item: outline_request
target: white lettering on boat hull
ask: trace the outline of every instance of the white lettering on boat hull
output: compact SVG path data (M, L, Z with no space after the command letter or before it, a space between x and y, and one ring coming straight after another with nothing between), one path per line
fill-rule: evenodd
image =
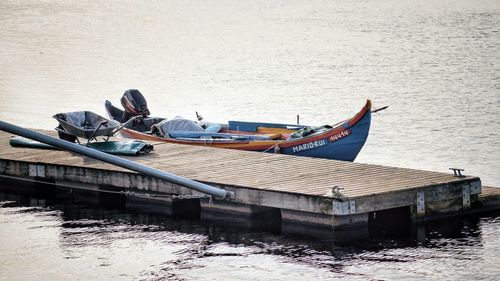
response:
M292 147L293 154L294 153L312 149L326 145L327 143L325 139L321 139L323 140L319 140L303 144Z
M351 130L345 130L343 131L342 131L329 137L328 140L330 142L334 142L350 135L351 134Z
M306 143L292 147L292 152L295 153L312 149L327 145L327 141L328 139L328 142L334 142L346 137L350 135L351 134L351 130L344 130L327 138L327 139L323 139Z

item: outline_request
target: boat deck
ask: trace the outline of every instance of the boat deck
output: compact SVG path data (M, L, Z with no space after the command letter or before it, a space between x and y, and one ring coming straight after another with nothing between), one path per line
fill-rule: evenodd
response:
M392 167L286 155L163 143L154 143L155 150L150 154L126 158L157 169L233 191L236 196L228 200L215 200L204 207L217 208L222 211L235 211L241 206L255 206L280 209L282 218L292 220L322 224L330 224L332 215L339 219L333 224L344 225L354 221L367 223L370 213L408 206L412 211L413 219L431 217L436 213L455 213L470 208L470 203L477 199L482 190L480 179L473 176L455 177L452 172L444 173ZM10 133L0 132L0 175L23 177L42 177L55 182L70 182L101 186L115 186L124 190L155 192L169 194L200 195L195 191L138 174L134 172L89 158L65 151L24 148L14 148L9 145ZM33 167L44 171L33 175ZM46 134L55 135L53 131L41 131ZM349 222L344 219L349 214Z

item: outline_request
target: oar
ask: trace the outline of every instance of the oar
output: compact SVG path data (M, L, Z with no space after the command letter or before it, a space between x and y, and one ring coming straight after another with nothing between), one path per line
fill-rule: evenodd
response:
M377 109L374 109L370 112L374 113L387 109L389 106L385 106L381 107Z
M113 131L111 131L113 132L109 135L112 136L129 124L132 123L132 122L140 117L142 117L141 115L137 115L135 116L134 116L127 121L123 123Z
M383 110L387 109L390 106L385 106L375 109L371 110L371 113L376 113ZM347 121L351 119L352 118L350 118L339 122L332 125L330 126L334 127Z

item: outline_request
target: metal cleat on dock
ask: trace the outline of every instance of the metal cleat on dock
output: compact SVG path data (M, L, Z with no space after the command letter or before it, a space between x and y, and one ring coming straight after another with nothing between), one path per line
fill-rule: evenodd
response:
M330 186L325 194L325 196L332 197L337 199L341 199L342 200L346 198L346 196L342 194L342 190L344 190L344 188L339 186Z
M454 176L457 177L464 177L466 176L461 173L461 172L465 171L463 170L465 169L455 168L449 168L449 170L453 170Z

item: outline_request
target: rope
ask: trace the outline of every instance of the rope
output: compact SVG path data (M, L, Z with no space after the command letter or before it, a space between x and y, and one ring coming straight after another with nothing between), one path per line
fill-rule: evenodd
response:
M212 138L208 139L203 139L204 143L205 146L212 145L214 143L214 139Z
M333 186L332 189L332 197L336 199L339 199L341 203L342 202L347 201L348 203L349 213L349 217L350 221L352 221L351 210L350 211L351 206L351 202L350 198L346 195L342 194L341 190L345 189L344 188L337 186ZM332 230L334 230L335 229L334 224L334 212L332 212L331 223Z
M264 152L266 152L270 150L275 148L276 147L280 144L284 142L289 140L291 138L287 138L287 139L282 140L278 142L272 146L263 151Z
M63 185L58 185L73 189L89 191L104 193L138 197L141 196L145 196L155 198L161 198L161 197L165 198L180 199L180 200L185 199L199 199L208 198L212 201L213 196L207 195L187 195L165 194L153 194L145 192L129 191L116 191L101 189L86 188L81 186L77 186L69 184L65 184ZM13 177L15 176L0 175L0 177L29 182L44 184L52 184L57 185L57 184L49 182L34 179Z

